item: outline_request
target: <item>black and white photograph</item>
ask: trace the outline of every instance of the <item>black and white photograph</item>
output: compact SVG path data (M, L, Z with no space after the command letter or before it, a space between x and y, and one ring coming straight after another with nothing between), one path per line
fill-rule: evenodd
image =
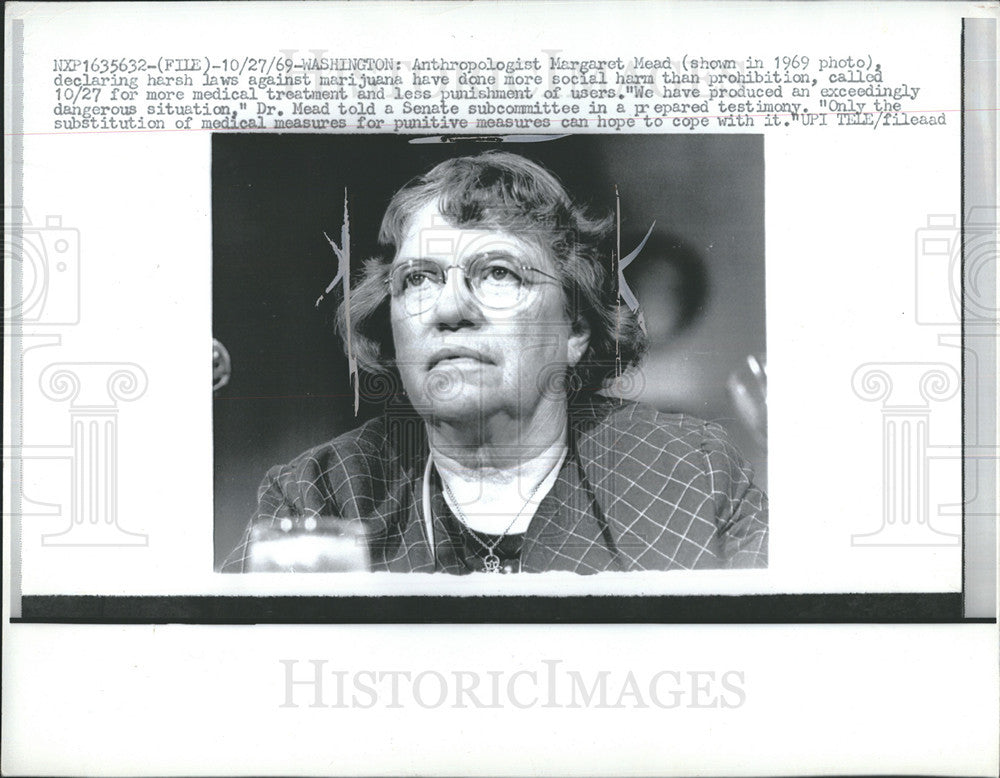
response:
M13 0L5 5L5 203L0 774L7 775L665 775L998 775L997 601L997 1L920 3L517 0L82 3Z
M218 134L212 138L214 403L216 561L222 572L390 571L457 574L567 571L579 574L767 567L768 545L763 143L761 136L520 136L481 138Z

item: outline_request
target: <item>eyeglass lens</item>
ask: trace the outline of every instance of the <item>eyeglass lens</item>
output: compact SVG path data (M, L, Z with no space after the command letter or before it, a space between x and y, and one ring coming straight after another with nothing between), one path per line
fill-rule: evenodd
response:
M515 306L523 300L529 287L527 269L505 256L485 255L474 259L465 267L456 265L447 267L426 259L411 260L394 268L390 275L390 289L392 296L401 298L408 312L423 312L436 302L447 281L447 271L457 268L463 272L467 286L477 300L487 307L499 309Z

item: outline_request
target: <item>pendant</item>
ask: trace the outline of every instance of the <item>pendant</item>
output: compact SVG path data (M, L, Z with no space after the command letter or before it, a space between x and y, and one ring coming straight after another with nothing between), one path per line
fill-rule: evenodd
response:
M500 568L500 559L495 553L491 552L484 558L484 571L488 573L498 573Z

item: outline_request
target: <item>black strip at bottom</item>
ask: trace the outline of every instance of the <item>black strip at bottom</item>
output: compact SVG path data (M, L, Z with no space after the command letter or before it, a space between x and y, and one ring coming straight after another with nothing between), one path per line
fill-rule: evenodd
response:
M852 594L792 594L735 596L569 597L433 597L417 596L353 597L284 596L264 597L190 596L23 596L21 617L13 623L144 624L406 624L451 623L588 624L659 623L664 624L785 623L964 623L961 593Z

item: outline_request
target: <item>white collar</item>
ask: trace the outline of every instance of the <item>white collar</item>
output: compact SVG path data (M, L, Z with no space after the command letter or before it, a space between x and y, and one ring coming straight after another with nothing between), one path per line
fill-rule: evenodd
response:
M554 485L568 453L568 446L563 438L529 463L529 472L533 469L544 474L538 486L519 513L515 522L507 531L507 535L521 534L526 531L544 497L549 493ZM436 469L432 449L428 456L423 478L422 493L423 518L427 539L434 555L433 516L430 497L432 468ZM462 515L462 511L456 509L446 489L443 495L450 508L456 516ZM438 470L438 474L443 483L447 483L445 474ZM471 527L476 531L485 531L477 527ZM546 467L548 471L543 471L541 467ZM538 463L537 468L531 463Z

